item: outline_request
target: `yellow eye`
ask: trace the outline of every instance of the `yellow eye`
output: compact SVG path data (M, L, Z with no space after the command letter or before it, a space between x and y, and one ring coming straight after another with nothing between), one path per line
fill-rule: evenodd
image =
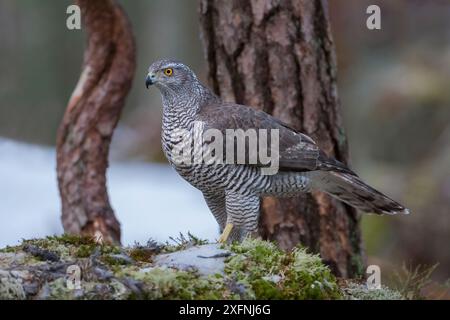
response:
M164 70L164 74L167 76L171 76L173 74L173 70L172 68L168 68Z

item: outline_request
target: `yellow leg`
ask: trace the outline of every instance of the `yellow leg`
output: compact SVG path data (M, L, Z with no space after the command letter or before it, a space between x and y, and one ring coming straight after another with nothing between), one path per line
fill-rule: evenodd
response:
M219 243L225 243L227 240L232 230L233 226L233 224L229 223L227 223L224 229L222 234L221 235L218 240Z

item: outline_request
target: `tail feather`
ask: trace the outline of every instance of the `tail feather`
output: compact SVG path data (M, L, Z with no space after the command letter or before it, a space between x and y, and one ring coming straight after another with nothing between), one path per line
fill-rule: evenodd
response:
M356 208L369 213L386 214L409 214L409 210L397 202L371 187L362 181L357 175L353 173L334 171L314 171L312 179L313 187L327 193L336 198Z

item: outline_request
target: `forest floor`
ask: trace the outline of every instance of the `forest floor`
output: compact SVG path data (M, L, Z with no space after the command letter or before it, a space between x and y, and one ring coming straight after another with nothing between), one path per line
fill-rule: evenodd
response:
M260 240L245 240L242 244L223 245L208 243L191 235L173 240L174 244L159 244L151 240L147 244L124 247L100 244L89 238L64 235L39 239L25 240L17 246L0 249L0 299L267 299L405 299L400 293L386 287L379 289L369 289L364 281L337 279L323 263L318 255L314 255L299 247L289 252L280 251L273 243Z

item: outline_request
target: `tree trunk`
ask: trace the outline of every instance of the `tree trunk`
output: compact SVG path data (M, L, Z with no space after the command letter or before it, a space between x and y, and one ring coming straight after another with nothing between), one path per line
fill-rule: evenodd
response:
M77 85L70 99L57 135L57 168L59 188L62 204L62 221L65 232L92 236L106 242L120 243L120 224L116 218L109 202L106 185L106 171L108 164L108 153L113 131L118 121L127 95L131 86L135 68L135 50L134 41L130 25L123 11L114 1L104 0L78 0L87 34L87 46L84 56L83 70Z
M208 65L208 79L214 90L225 100L245 104L262 109L312 137L326 153L346 163L348 154L346 138L341 123L336 83L335 55L327 14L327 3L317 0L283 0L279 1L263 0L246 1L236 0L231 1L203 0L200 4L201 33ZM335 274L346 277L362 274L363 256L359 226L359 217L354 209L320 192L281 200L270 197L263 199L260 232L264 238L277 241L281 247L288 249L300 243L319 253Z

